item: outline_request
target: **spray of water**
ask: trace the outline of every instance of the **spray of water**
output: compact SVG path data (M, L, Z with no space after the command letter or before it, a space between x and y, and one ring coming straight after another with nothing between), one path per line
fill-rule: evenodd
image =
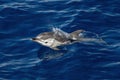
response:
M57 34L61 36L63 36L67 38L69 38L70 35L66 32L65 32L58 28L54 28L54 26L52 30L55 34L56 35Z

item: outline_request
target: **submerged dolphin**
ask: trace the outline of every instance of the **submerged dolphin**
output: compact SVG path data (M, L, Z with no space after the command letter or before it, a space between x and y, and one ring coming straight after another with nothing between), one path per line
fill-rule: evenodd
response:
M34 38L32 38L32 40L41 44L50 48L54 49L55 50L60 50L56 47L60 46L70 44L81 41L90 40L90 38L84 38L83 34L81 34L85 31L83 30L77 30L71 33L68 33L61 30L57 28L53 28L53 31L49 32L45 32L41 33L37 36Z

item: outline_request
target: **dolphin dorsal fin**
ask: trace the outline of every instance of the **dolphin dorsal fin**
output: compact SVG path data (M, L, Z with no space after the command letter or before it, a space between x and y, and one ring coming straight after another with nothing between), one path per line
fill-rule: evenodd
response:
M71 33L70 32L71 39L76 40L77 40L77 39L82 37L83 36L79 34L85 31L83 30L77 30L75 31Z

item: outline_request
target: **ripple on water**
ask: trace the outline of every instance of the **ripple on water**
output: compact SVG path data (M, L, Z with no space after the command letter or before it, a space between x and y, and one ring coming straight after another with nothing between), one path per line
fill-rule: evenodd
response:
M120 31L119 26L119 15L120 17L119 10L119 0L113 0L109 1L105 0L104 1L90 0L68 0L70 1L62 0L13 0L15 1L9 0L1 0L0 3L0 40L0 80L21 80L21 78L25 80L60 80L58 79L65 80L120 80L119 76L120 56L119 50L120 52L119 35ZM54 51L29 40L28 38L34 37L40 33L46 31L50 31L53 26L58 27L63 30L67 32L71 32L78 29L82 29L93 32L98 34L109 44L108 46L95 43L79 43L65 46L61 47L66 51Z

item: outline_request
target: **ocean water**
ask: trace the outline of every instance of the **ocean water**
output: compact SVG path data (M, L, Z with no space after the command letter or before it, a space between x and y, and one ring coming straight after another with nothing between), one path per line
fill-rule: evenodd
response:
M120 7L120 0L0 0L0 80L120 80ZM50 31L52 27L56 27L61 29L67 32L71 32L80 29L82 29L96 33L106 41L108 45L102 45L98 43L76 43L71 45L63 46L66 50L55 51L41 45L28 39L34 37L40 33L47 31Z

